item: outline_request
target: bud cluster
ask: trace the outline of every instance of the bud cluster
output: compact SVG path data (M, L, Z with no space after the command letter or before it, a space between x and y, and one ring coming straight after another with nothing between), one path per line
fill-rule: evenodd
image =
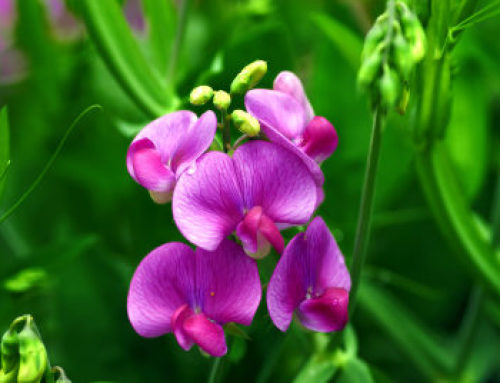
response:
M366 36L361 58L362 62L358 75L358 81L361 86L370 90L374 104L379 103L385 107L392 107L399 103L404 109L408 100L408 84L412 70L415 66L425 56L426 42L425 33L417 17L404 2L390 0L385 12L378 17L374 25Z

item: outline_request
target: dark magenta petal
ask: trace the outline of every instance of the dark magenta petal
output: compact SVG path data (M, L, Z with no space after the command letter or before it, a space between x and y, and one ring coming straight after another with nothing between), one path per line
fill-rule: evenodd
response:
M317 162L320 163L329 157L335 150L338 144L338 136L336 131L332 124L325 118L320 116L315 116L308 124L302 138L300 145L299 145L306 154Z
M325 223L320 217L316 217L310 224L305 233L299 233L293 238L285 249L282 256L275 269L268 286L267 297L268 310L274 324L282 331L286 331L292 319L293 313L303 301L309 297L319 297L329 288L338 288L350 291L350 277L342 255L334 239Z
M264 125L272 129L276 130L289 139L294 139L302 136L307 123L304 110L301 104L292 97L284 93L278 91L265 89L255 89L249 91L245 96L245 106L248 112L260 121L261 125Z
M291 96L301 104L305 112L306 122L311 120L314 116L314 112L312 107L305 93L301 80L293 73L289 71L283 71L278 74L274 81L273 89L287 94Z
M316 186L313 178L304 163L291 152L276 144L263 141L251 141L239 147L234 153L233 158L240 183L245 207L249 209L255 206L262 207L264 214L277 224L302 224L308 221L315 209L316 197Z
M205 352L215 357L219 357L224 356L227 352L227 347L223 328L219 325L208 319L202 312L189 317L183 323L184 330L189 337Z
M339 288L328 288L321 296L304 300L299 306L297 313L299 319L304 326L314 331L323 332L339 331L344 328L348 320L348 308L349 294L345 289Z
M284 246L284 240L277 226L268 216L264 214L261 218L259 229L262 234L271 244L280 255L283 252Z
M160 155L152 142L149 139L145 138L134 142L130 147L128 155L131 160L133 178L142 186L149 190L157 192L171 192L175 185L176 180L174 174L162 163Z
M201 309L209 318L221 324L234 322L246 325L250 325L261 299L261 286L256 262L245 254L240 245L226 239L221 244L215 252L209 252L198 248L196 252L197 262L197 272L198 298Z
M224 238L232 232L243 217L243 204L239 184L231 157L219 152L209 152L201 157L194 166L182 174L178 181L174 192L172 205L174 219L181 233L191 242L207 250L215 250Z
M130 285L127 303L127 309L130 322L138 334L145 337L155 337L172 331L171 320L176 310L181 306L189 303L193 300L192 296L195 273L195 255L192 249L181 243L168 243L157 248L147 255L141 262L135 272Z
M186 351L190 349L194 343L190 336L185 332L184 327L184 323L186 319L194 314L193 310L187 305L189 304L184 304L177 309L172 316L171 321L171 326L177 341L180 346Z

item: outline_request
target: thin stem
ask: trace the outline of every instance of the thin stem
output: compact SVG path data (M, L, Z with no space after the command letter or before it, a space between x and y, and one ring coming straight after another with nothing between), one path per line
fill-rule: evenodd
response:
M250 137L246 134L244 134L237 138L235 142L234 141L233 150L234 150L240 145L242 144L244 140L249 138Z
M223 110L222 111L222 116L223 130L222 134L223 142L223 149L226 154L231 147L230 128L230 120L227 111Z
M207 383L215 383L217 374L222 358L215 358L211 369L209 377Z
M63 147L70 134L73 130L78 124L87 114L93 110L102 108L100 105L91 105L78 115L77 117L70 126L60 141L56 149L43 169L38 176L34 181L29 187L11 207L0 216L0 224L6 220L24 201L33 191L38 185L49 170L59 154Z
M167 83L174 87L172 79L173 80L176 68L183 39L186 25L188 11L189 5L190 0L181 0L179 8L179 17L177 25L175 38L170 57L169 65L167 75Z
M360 283L361 273L366 257L366 251L370 235L370 230L375 190L375 183L380 151L382 134L383 114L378 106L374 113L374 119L368 156L363 187L358 221L350 270L351 272L352 285L350 295L350 312L354 312L357 291Z

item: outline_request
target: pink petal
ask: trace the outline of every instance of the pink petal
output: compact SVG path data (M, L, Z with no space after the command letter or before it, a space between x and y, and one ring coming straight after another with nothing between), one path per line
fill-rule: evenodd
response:
M301 80L293 73L289 71L283 71L278 74L274 81L273 89L287 94L291 96L301 104L305 112L306 121L310 121L314 116L314 112L312 107L305 93Z
M175 336L178 343L183 349L187 351L191 348L194 343L193 341L184 329L184 323L186 319L194 314L193 310L186 304L184 304L177 309L172 316L171 321L171 326Z
M138 334L145 337L155 337L172 331L171 320L175 311L181 306L190 303L193 299L192 295L195 272L195 258L193 250L183 243L168 243L157 248L147 255L138 266L131 281L128 295L127 308L129 319L133 327Z
M339 331L343 329L347 323L348 319L348 309L349 293L345 290L341 288L329 288L319 297L304 300L300 305L297 312L299 319L304 326L314 331L323 332Z
M279 91L264 89L256 89L248 91L245 97L245 106L248 112L260 121L261 125L277 131L289 139L294 139L302 136L307 123L305 113L301 104L291 96Z
M134 142L130 147L127 156L130 159L131 169L130 175L142 186L149 190L157 192L171 192L175 185L175 175L162 163L160 154L152 142L149 139L145 138Z
M174 192L172 205L174 219L181 233L191 242L207 250L215 250L224 238L234 230L237 224L243 217L243 204L241 194L232 159L225 154L218 152L209 152L201 157L197 162L196 166L183 173L179 179Z
M245 254L241 246L229 240L224 240L215 252L209 252L198 248L196 252L197 258L197 283L199 290L199 298L202 311L210 318L221 324L234 322L246 325L250 325L261 299L261 286L256 262Z
M255 206L261 206L263 211L274 223L295 224L302 224L308 221L315 209L316 195L316 186L311 174L301 160L291 152L278 145L263 141L251 141L239 147L234 153L233 157L239 178L245 205L249 209Z
M227 353L227 347L223 328L219 325L211 321L202 313L188 317L185 321L183 326L186 333L202 350L215 357L221 357Z
M305 153L319 163L320 163L329 157L335 150L338 144L338 136L336 131L332 124L324 117L315 116L308 124L304 133L300 146Z

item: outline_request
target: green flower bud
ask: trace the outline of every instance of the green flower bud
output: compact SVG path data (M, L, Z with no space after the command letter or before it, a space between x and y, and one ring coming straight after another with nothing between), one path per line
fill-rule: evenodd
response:
M39 383L43 377L44 374L47 367L47 353L42 341L32 327L32 321L28 321L26 325L18 335L19 345L19 353L20 359L19 363L18 380L19 383Z
M13 370L16 370L17 365L19 360L18 351L19 344L18 343L18 334L14 330L10 329L3 335L1 346L1 361L2 371L6 374Z
M404 31L405 37L409 44L410 44L412 57L415 62L419 61L424 57L426 49L426 38L425 33L417 17L410 11L406 9L403 13L401 17L401 21L404 27Z
M250 137L253 137L259 134L260 130L260 125L257 119L252 116L248 113L242 110L234 110L231 115L232 120L237 129L239 129L242 133L246 134Z
M410 46L401 34L398 34L394 39L393 43L394 51L394 59L395 63L401 74L404 79L408 80L408 78L414 65L414 61L412 55Z
M383 70L383 74L379 84L380 88L381 101L384 106L390 107L394 105L399 98L401 90L401 82L396 72L388 66L386 65Z
M397 111L403 116L406 112L410 97L410 89L406 86L404 86L401 95L398 106L397 107Z
M71 380L66 376L65 372L61 367L57 366L54 366L51 371L54 375L55 383L71 383Z
M358 75L358 83L362 86L367 87L371 85L380 70L382 60L382 56L378 48L372 55L363 61L359 70Z
M239 74L235 78L232 82L230 88L231 94L242 94L251 89L260 81L267 71L267 63L262 60L257 60L245 66Z
M227 110L230 105L231 101L231 97L230 94L222 90L220 90L214 92L213 101L215 107L219 110Z
M213 94L213 90L210 86L202 85L204 86L199 86L193 89L190 94L190 103L194 105L203 105L212 99Z
M17 378L17 374L18 372L17 368L15 368L8 372L6 372L2 369L1 371L0 369L0 383L16 383L18 382Z
M384 39L387 28L386 24L379 24L374 25L369 31L366 35L363 48L361 58L363 61L371 55L372 55L379 45Z

